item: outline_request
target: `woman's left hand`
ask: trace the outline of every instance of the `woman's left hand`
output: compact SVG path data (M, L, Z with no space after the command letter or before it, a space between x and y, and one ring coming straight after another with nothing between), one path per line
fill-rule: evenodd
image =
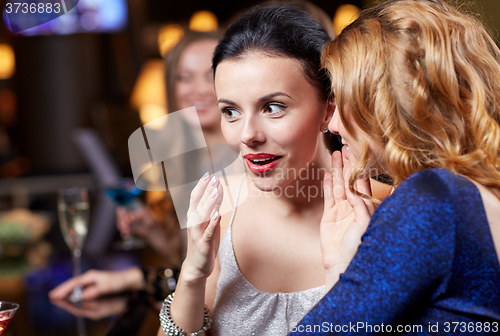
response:
M332 174L326 173L324 179L324 211L320 227L320 239L326 278L326 292L338 281L340 275L345 271L355 255L361 242L361 238L367 228L374 210L374 204L352 193L346 185L346 181L350 177L351 168L348 162L343 162L341 153L337 151L332 154ZM356 189L366 194L371 195L369 178L356 181Z

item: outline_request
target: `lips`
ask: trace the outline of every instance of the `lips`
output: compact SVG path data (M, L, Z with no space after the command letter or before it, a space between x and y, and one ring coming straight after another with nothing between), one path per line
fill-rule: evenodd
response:
M258 174L262 174L267 172L273 169L282 157L271 154L265 153L257 153L255 154L251 153L245 155L244 155L247 165L251 171Z

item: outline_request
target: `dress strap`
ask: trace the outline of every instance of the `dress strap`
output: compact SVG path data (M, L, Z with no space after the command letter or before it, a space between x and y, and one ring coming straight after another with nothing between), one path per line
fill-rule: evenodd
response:
M245 173L240 181L237 191L235 201L232 214L229 225L229 229L231 227L235 217L236 211L236 209L238 205L239 197L241 189L243 182L246 178L246 174Z

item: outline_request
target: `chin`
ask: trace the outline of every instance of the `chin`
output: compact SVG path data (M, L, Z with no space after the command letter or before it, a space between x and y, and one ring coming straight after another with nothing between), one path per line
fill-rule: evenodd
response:
M264 178L256 176L252 176L251 178L253 183L257 189L263 192L278 192L284 188L282 181L276 181L275 179L271 178Z

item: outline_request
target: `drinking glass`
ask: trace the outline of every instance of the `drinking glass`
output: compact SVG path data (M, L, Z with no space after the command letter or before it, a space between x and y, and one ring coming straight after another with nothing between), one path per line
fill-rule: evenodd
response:
M5 329L19 307L19 304L10 302L2 301L0 301L0 335L2 335Z
M87 190L84 188L75 187L66 189L60 189L58 195L58 211L61 230L64 238L71 252L73 265L73 276L77 276L81 274L81 260L82 248L87 234L88 228L89 206ZM82 300L82 286L76 286L73 291L70 297L70 301L77 302Z
M120 206L124 207L128 211L135 211L140 210L143 206L137 198L143 191L137 187L132 179L123 179L116 185L106 189L106 195L113 200ZM144 247L146 245L143 240L137 238L132 235L129 235L123 239L123 241L115 245L117 248L125 250L130 250Z

